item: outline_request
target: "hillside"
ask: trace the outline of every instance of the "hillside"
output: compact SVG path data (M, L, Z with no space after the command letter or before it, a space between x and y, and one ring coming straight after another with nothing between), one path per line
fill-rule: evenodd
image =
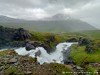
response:
M2 36L0 36L1 41L0 42L0 46L3 45L6 45L6 48L9 48L9 44L12 47L17 47L13 49L12 48L7 50L8 51L3 51L1 47L0 55L1 60L0 62L1 68L0 75L11 75L15 74L20 75L48 75L48 74L52 75L73 75L72 73L76 72L79 73L83 72L85 73L90 72L91 74L89 75L97 75L94 73L99 73L100 69L99 70L100 60L100 43L99 36L98 37L94 37L95 36L99 35L99 31L100 30L92 31L88 31L77 33L62 33L58 34L54 33L50 33L34 32L29 32L21 28L20 29L6 28L1 26L0 29ZM44 50L39 48L40 45L41 43L41 46L45 45L49 50L51 52L50 55L52 54L52 51L51 50L55 51L55 46L57 47L60 42L61 45L61 43L63 44L62 48L65 48L62 50L67 50L66 52L64 51L64 55L65 61L64 59L64 64L59 63L58 65L57 62L48 64L50 63L39 64L38 59L39 58L31 58L29 54L33 54L34 56L34 48L36 45L37 44L39 44L35 50L36 51L39 49L42 51ZM70 48L68 47L66 46L69 46L61 42L67 42L65 41L70 42L76 41L80 44L73 44ZM30 49L31 47L33 48L33 52L31 53L32 50L28 50L29 53L27 54L25 55L21 55L20 52L23 54L27 52L24 49L25 48L18 48L21 47L25 47L26 49L27 45ZM35 53L35 56L37 54L40 58L42 55L42 53L39 54ZM90 37L86 36L90 34L92 36L89 38ZM46 60L48 56L48 54L47 56L46 53L43 55L46 55ZM63 72L69 72L68 74L67 73L63 74ZM36 43L35 45L34 41L38 41ZM82 36L81 40L80 41L80 36ZM55 56L60 54L56 53ZM68 50L65 47L69 48ZM91 39L93 37L95 38L93 39ZM46 51L48 52L47 48ZM17 37L17 38L15 37L16 35ZM52 56L50 57L55 57L53 56ZM44 57L43 60L45 59ZM68 60L67 58L68 56ZM80 58L80 62L79 60ZM31 41L28 41L29 40ZM3 46L2 47L4 48ZM59 48L60 50L60 47ZM16 49L17 48L19 49ZM13 51L14 50L16 51Z
M64 15L62 18L61 14L59 18L59 16L55 18L55 16L52 17L52 18L45 20L35 20L37 21L33 20L29 21L28 20L16 19L10 18L5 16L1 16L0 19L0 25L9 27L18 28L23 27L21 28L27 29L31 31L35 31L48 32L69 32L80 31L89 30L93 30L97 29L95 28L89 24L80 20L74 19L67 17L69 18L65 17L64 19Z

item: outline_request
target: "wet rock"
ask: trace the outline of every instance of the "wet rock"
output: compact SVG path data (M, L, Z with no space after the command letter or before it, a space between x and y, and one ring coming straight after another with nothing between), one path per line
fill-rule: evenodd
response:
M27 49L25 50L29 50L28 51L36 48L37 47L42 47L49 53L53 51L55 49L49 48L51 47L46 46L43 44L36 41L28 41L25 47Z
M34 45L28 43L27 45L26 43L26 47L25 47L27 51L34 49L35 49Z
M37 48L35 47L40 47L41 45L42 44L36 41L28 41L25 48L27 49L25 50L31 50Z
M35 53L35 57L40 56L41 55L41 51L40 50Z
M70 59L66 59L68 60L64 60L64 64L74 64L74 62Z

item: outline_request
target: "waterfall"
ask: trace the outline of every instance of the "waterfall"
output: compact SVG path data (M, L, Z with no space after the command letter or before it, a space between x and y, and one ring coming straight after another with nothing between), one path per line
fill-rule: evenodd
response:
M36 57L38 62L41 64L46 63L44 62L49 63L54 63L52 62L57 63L65 64L64 63L63 59L64 61L63 53L66 52L71 45L75 43L71 43L65 42L64 43L60 43L56 46L56 50L53 52L49 54L47 52L43 47L38 47L35 49L28 51L24 48L26 47L15 49L15 51L20 55L29 55L29 56L34 58L35 57ZM40 52L38 56L35 56L37 52Z

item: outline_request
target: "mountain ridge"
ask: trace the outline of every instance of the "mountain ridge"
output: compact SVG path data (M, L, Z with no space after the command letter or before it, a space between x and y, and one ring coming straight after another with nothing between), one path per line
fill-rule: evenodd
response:
M24 28L31 31L35 31L48 32L73 32L78 31L91 30L95 30L96 28L86 22L76 19L71 18L70 16L66 16L62 14L58 15L60 14L56 15L55 15L47 19L41 20L28 20L18 19L7 17L6 16L2 17L0 15L0 25L7 26L7 27L20 28Z

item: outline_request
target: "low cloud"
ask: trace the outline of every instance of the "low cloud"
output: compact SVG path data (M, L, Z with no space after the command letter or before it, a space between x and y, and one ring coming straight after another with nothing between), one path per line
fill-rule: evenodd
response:
M24 19L32 20L33 18L33 20L42 19L46 17L50 17L51 16L59 13L63 13L71 16L71 17L83 20L97 27L97 28L100 27L99 19L100 15L99 16L100 10L99 11L100 5L100 0L0 0L0 15L3 15L17 18Z

